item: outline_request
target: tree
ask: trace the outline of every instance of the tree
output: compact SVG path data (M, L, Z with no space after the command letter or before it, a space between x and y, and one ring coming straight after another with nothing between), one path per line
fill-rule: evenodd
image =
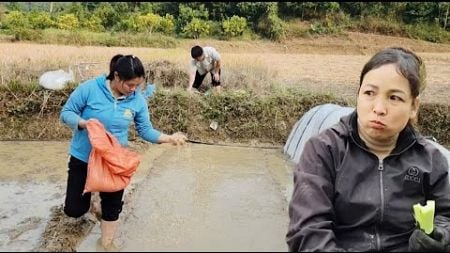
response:
M439 7L438 3L434 2L408 2L405 7L405 11L403 14L403 21L408 24L419 23L429 23L435 21L435 18L438 17Z
M261 2L239 2L236 6L238 11L237 15L241 17L245 17L248 22L255 23L259 20L262 15L264 15L265 11L267 7L267 3Z
M23 11L24 8L22 3L18 2L10 2L8 6L8 9L11 11Z
M447 3L447 8L445 18L444 24L444 28L445 30L447 26L447 22L449 17L450 3Z
M70 13L75 15L80 22L84 22L86 19L87 14L86 11L85 7L79 2L72 2L67 10L67 13Z
M151 13L148 13L148 14L141 16L138 17L138 21L140 25L146 29L149 34L151 34L153 31L154 30L159 28L161 20L161 18L159 15Z
M267 5L265 14L261 18L258 23L257 28L260 33L264 36L273 40L281 40L285 38L286 33L285 28L285 24L278 16L278 8L277 3L272 3Z
M187 25L195 18L199 19L200 20L207 20L209 15L207 10L205 9L203 4L202 3L198 9L193 9L186 4L182 3L184 4L179 4L179 12L177 21L178 25L178 26L183 28Z
M237 2L205 2L204 4L209 14L209 18L210 20L219 21L226 19L238 14Z
M112 27L120 21L120 19L124 17L123 16L119 18L119 14L117 13L109 2L101 2L95 10L94 15L98 17L102 20L102 23L103 27L107 28L107 29Z

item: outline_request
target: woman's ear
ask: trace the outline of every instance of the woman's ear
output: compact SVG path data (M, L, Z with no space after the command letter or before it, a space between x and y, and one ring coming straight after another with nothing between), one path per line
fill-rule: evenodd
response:
M410 120L415 121L417 121L417 117L419 109L420 103L420 95L413 99L412 106L410 114Z

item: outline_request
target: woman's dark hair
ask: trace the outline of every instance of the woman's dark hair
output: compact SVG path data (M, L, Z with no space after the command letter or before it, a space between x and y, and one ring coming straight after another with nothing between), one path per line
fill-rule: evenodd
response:
M203 53L203 49L199 46L197 45L191 48L191 54L192 58L196 59L196 58L200 57Z
M361 73L360 78L360 82L359 86L361 87L364 78L367 73L372 70L387 64L396 64L398 72L409 81L410 88L411 92L413 98L415 98L422 92L425 87L425 75L426 77L425 67L422 59L411 51L407 49L399 47L391 47L380 51L373 56L364 66Z
M123 57L123 55L122 54L118 54L116 55L111 59L109 67L109 73L114 72L114 70L113 69L119 58Z
M110 81L114 79L114 73L117 72L120 79L125 81L133 79L139 77L145 77L145 71L142 63L139 58L133 55L125 55L118 54L113 57L110 62L110 72L106 79L110 80Z

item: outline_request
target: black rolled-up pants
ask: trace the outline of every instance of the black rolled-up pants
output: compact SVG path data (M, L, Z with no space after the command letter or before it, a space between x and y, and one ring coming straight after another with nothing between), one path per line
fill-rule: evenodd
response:
M87 176L87 170L88 164L72 156L71 155L68 166L69 167L65 202L64 211L67 216L76 218L80 217L89 211L91 199L91 193L87 193L83 194L83 192ZM109 221L117 221L122 210L123 201L122 200L124 189L116 192L100 192L102 215L102 220Z

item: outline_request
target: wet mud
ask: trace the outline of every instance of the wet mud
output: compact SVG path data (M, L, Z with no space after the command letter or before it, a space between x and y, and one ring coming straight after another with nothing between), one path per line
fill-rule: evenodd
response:
M291 192L291 173L293 165L285 159L280 150L204 145L195 144L182 148L169 149L156 158L147 175L136 187L121 217L121 223L116 240L122 251L287 251L284 238L287 231L288 219L287 207ZM95 251L96 241L100 234L99 225L91 233L79 247L79 251Z
M265 149L194 144L186 144L183 148L169 145L146 145L137 143L131 147L142 154L142 162L130 185L125 191L124 209L121 215L119 230L115 240L122 251L286 251L284 239L288 222L287 205L291 192L291 173L293 166L278 149ZM0 142L0 157L3 162L0 166L0 200L3 204L0 214L0 251L98 251L97 240L100 236L100 222L90 213L76 219L65 216L63 210L67 172L68 142Z

